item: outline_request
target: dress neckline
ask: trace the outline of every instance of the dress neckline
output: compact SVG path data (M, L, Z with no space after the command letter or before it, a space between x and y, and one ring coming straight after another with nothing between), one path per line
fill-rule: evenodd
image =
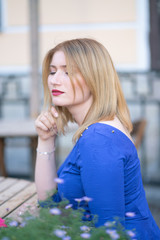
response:
M116 130L124 136L127 140L131 142L131 144L135 146L134 142L122 131L116 127L110 124L102 122L98 122L94 124L98 124L105 125L111 128L115 128L113 129Z

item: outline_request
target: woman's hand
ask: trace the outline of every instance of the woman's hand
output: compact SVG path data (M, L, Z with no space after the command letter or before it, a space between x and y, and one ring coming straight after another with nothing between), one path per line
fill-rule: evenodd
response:
M43 140L47 140L52 137L56 137L57 133L57 127L55 119L56 118L58 117L58 114L55 108L53 107L51 107L51 109L47 111L43 112L39 115L35 121L35 124L36 130L40 139Z
M42 112L37 118L35 122L36 131L37 131L39 138L38 136L37 155L36 159L35 176L35 181L39 200L44 200L48 197L48 193L51 193L57 186L53 179L57 177L57 171L55 157L54 148L55 150L55 140L57 135L57 131L56 118L58 117L58 113L54 107L51 107L48 111Z

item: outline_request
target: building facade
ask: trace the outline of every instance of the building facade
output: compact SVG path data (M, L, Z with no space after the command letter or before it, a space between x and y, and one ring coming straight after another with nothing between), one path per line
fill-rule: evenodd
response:
M91 0L61 0L57 1L53 0L36 0L38 12L37 19L39 24L38 29L38 40L37 38L39 71L41 74L41 65L46 52L60 42L67 39L88 37L96 39L106 46L112 58L121 80L124 93L130 109L132 121L142 118L147 119L147 125L144 142L139 151L142 161L142 171L145 180L149 182L153 181L160 182L159 172L160 168L160 100L159 92L160 84L160 78L159 71L160 67L159 26L160 1L158 0ZM34 50L31 46L31 3L35 0L0 0L0 119L13 118L17 118L22 119L30 116L30 105L32 80L30 76L31 70L32 55ZM72 146L71 139L71 133L66 138L60 137L59 142L58 154L59 162L62 162ZM12 149L13 140L9 139L6 143L6 160L9 172L12 172L11 155L17 159L16 147ZM18 155L23 157L27 165L27 161L29 154L29 148L27 151L27 143L24 139L25 148ZM42 106L42 82L40 75L39 80L41 94L39 104L39 112Z
M67 39L82 37L87 37L96 39L106 46L118 70L123 71L145 71L150 69L150 44L149 40L150 22L149 0L120 0L89 0L85 1L71 0L66 1L62 0L57 1L53 0L38 0L39 16L39 35L40 45L39 49L40 61L40 66L46 52L56 44ZM1 22L0 45L0 69L1 73L15 72L28 72L30 68L30 42L29 38L30 30L30 21L29 0L1 0Z

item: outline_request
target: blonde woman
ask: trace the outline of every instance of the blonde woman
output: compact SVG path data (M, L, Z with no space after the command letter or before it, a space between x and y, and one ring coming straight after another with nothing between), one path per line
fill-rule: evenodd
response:
M58 192L52 196L53 201L58 202L64 198L68 199L75 210L77 207L77 200L81 202L82 208L84 203L88 202L87 207L85 204L86 216L90 220L95 214L99 217L96 226L101 226L107 221L112 221L116 216L120 218L126 229L136 229L137 235L141 240L154 239L160 239L160 231L151 214L146 200L141 177L140 164L134 144L130 134L132 126L128 109L123 95L118 77L111 59L108 52L103 45L92 39L75 39L60 43L46 54L43 65L43 74L44 96L45 104L48 104L48 110L41 113L38 117L35 123L38 135L37 159L36 163L35 178L38 196L39 200L45 200L48 192L58 188ZM67 158L57 172L54 153L55 149L55 140L58 132L64 133L65 127L69 121L78 123L79 127L74 136L75 146ZM56 178L64 184L57 184Z

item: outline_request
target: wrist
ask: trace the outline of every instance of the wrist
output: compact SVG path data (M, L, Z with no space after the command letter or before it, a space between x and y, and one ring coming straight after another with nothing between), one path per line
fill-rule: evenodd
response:
M36 150L39 155L46 155L51 156L51 154L55 152L55 148L51 151L50 152L44 151L43 152L41 151L37 148Z
M39 149L39 151L48 152L54 151L52 150L55 149L55 138L53 137L46 140L42 140L39 136L38 138L38 142L37 149Z

